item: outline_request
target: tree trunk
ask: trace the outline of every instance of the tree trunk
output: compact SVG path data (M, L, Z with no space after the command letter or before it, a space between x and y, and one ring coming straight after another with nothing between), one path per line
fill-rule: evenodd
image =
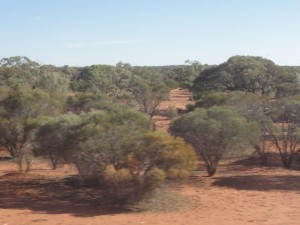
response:
M293 155L284 155L286 156L282 157L282 163L285 168L290 168L294 159Z
M255 152L257 153L261 161L261 165L266 165L267 163L267 158L268 158L266 153L265 153L263 149L261 149L261 147L257 144L255 145L254 146Z
M56 157L51 154L49 155L52 167L53 170L56 170L57 168L58 159Z
M154 121L153 120L153 116L150 116L148 122L148 126L150 130L155 131L156 131L156 125Z
M207 172L209 177L210 177L214 176L217 170L217 165L213 163L209 164L207 164Z
M52 162L52 169L55 170L57 169L57 163L56 162Z
M12 158L16 158L16 153L14 149L10 147L7 147L7 149L10 154Z
M217 155L212 156L208 156L203 153L201 153L201 156L204 161L206 165L207 171L208 176L210 177L214 176L214 175L217 171L217 167L221 157L215 156Z

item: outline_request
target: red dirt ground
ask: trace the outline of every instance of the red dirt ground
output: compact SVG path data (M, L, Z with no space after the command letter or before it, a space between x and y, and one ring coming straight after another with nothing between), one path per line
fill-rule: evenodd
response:
M187 104L193 103L194 102L190 100L192 96L192 93L186 90L182 89L176 89L171 91L170 96L170 101L163 101L160 106L158 115L154 116L153 120L155 121L156 129L159 130L163 131L167 131L169 127L171 121L170 120L166 115L164 115L166 111L169 107L171 108L184 110L185 109Z
M76 170L69 166L65 166L54 172L44 163L36 163L31 172L24 177L15 173L17 169L14 164L6 162L0 163L0 224L15 225L40 224L46 225L77 225L81 224L92 225L129 225L137 224L160 225L248 225L299 225L300 205L300 172L296 170L286 170L279 167L271 167L247 166L247 162L235 162L229 161L222 164L217 175L213 178L205 177L205 171L196 171L188 183L173 188L176 192L191 202L186 208L183 202L183 207L173 211L165 211L163 207L161 211L125 212L105 210L101 204L97 206L92 200L96 197L87 189L75 189L60 182L63 177L74 174Z

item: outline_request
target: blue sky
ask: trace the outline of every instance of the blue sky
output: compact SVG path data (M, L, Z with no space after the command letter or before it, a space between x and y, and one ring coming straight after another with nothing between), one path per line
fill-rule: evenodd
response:
M160 65L183 64L186 59L197 60L204 64L218 64L224 62L232 55L252 55L266 57L281 65L300 65L300 0L294 0L25 0L0 0L0 19L1 23L0 42L0 58L19 55L28 57L43 64L81 66L95 64L115 64L120 61L128 62L134 65Z

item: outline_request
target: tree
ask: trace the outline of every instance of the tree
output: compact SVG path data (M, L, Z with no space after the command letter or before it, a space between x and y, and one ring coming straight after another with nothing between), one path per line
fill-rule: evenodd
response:
M251 93L239 92L230 92L226 97L224 104L233 108L244 116L250 120L254 121L259 124L260 128L260 139L255 141L251 143L255 149L255 153L258 155L261 160L262 165L266 164L269 156L270 150L273 145L273 141L269 134L269 129L275 125L269 115L269 112L271 108L270 100L265 96Z
M276 126L271 126L266 128L274 143L279 153L281 160L283 166L287 168L291 166L297 155L300 151L300 105L299 96L294 96L296 97L282 99L274 103L270 111L271 116L274 122L276 122Z
M32 147L32 143L35 131L40 124L40 117L44 115L54 115L60 110L60 103L50 98L48 94L40 90L33 90L27 87L18 86L16 89L5 89L4 97L0 99L0 145L1 145L7 148L13 158L16 158L19 166L20 172L28 171L30 166L30 158ZM24 171L24 163L26 167Z
M69 86L70 82L69 78L65 77L64 74L56 72L45 72L41 71L35 83L34 88L34 89L38 88L43 90L44 91L52 98L58 101L63 105L65 104L68 96L69 90Z
M191 90L192 87L194 82L195 78L199 76L200 72L209 67L208 65L203 65L199 62L198 61L194 61L186 60L185 62L186 64L181 66L175 67L172 72L173 74L173 79L178 83L181 88L185 88Z
M249 121L238 113L233 109L229 107L224 107L216 106L206 110L195 110L174 121L170 128L170 131L177 136L180 136L184 138L186 142L191 144L206 164L208 176L213 176L216 172L218 164L221 159L224 155L233 155L240 153L244 150L247 150L247 145L255 140L259 139L259 127L255 122ZM243 144L242 150L238 148Z
M293 83L297 82L296 77L291 75L283 68L274 64L272 61L261 57L245 56L234 56L229 58L227 62L221 64L203 71L196 79L194 83L193 90L198 97L201 93L209 91L242 91L254 93L259 93L265 95L275 94L278 85L284 82Z
M165 100L169 99L170 89L162 82L148 83L138 77L134 77L136 78L132 80L131 86L132 88L132 92L139 106L139 110L149 115L149 127L151 127L152 123L152 119L154 115L158 112L160 105L163 100Z
M271 108L270 101L266 96L254 94L253 93L238 91L233 91L228 93L216 92L210 92L205 94L196 102L194 106L189 106L189 112L197 108L209 108L213 106L228 106L233 108L248 119L254 121L259 124L261 137L259 140L255 140L252 144L255 151L254 153L258 155L261 160L261 162L264 166L266 163L270 152L269 151L273 145L272 138L267 134L269 133L267 128L272 127L274 123L268 114Z
M225 102L227 95L222 92L210 92L206 94L205 94L198 99L195 104L193 108L201 108L199 107L209 108L216 105L223 105Z
M85 67L72 81L71 86L74 91L85 92L87 91L95 93L99 92L107 95L113 97L122 97L124 89L119 86L123 85L124 80L124 76L121 77L119 73L121 65L120 64L117 71L117 67L106 65L94 65L89 67Z
M106 95L102 93L83 92L79 92L74 95L68 97L66 106L66 110L75 113L85 112L89 112L93 110L106 110L111 108L115 104L114 99L113 99Z
M300 135L299 131L300 126L300 122L299 118L300 114L300 107L299 96L295 96L291 97L278 99L277 101L271 101L267 98L253 94L232 93L227 96L226 104L231 106L248 118L256 122L260 125L261 135L260 141L257 143L252 143L261 160L263 165L267 162L268 152L269 147L275 146L279 154L283 167L289 168L292 164L296 156L300 151Z
M39 68L27 66L25 63L25 65L21 65L11 66L8 67L4 66L0 67L0 86L12 87L19 85L26 85L30 87L34 87L35 84L39 73L38 69Z
M71 130L68 130L74 125L79 123L80 121L78 117L72 114L61 115L61 116L50 119L45 123L41 126L39 128L36 133L36 136L34 140L37 145L34 150L35 155L40 156L44 156L49 157L52 167L55 170L57 166L60 161L64 161L64 152L68 145L67 139L68 140L67 136L70 135Z
M96 184L101 187L106 189L109 195L113 198L120 200L127 200L135 195L139 196L155 187L166 178L178 179L182 179L187 177L193 169L195 161L195 154L192 148L186 145L182 139L175 139L168 134L154 133L148 130L147 125L148 121L144 114L131 110L126 109L121 107L112 109L108 112L100 111L95 111L78 115L65 115L50 121L42 126L37 134L37 142L40 143L40 149L46 154L55 153L59 150L62 157L67 161L75 164L79 173L79 179L82 184Z
M20 66L35 67L39 67L40 65L38 63L31 60L27 57L23 56L13 56L15 57L5 58L1 59L0 62L0 66L7 67Z

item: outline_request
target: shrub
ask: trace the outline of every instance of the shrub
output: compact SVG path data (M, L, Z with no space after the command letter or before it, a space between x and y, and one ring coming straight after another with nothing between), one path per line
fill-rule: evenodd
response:
M80 183L83 185L97 185L105 190L110 199L122 203L137 199L156 187L167 178L174 179L181 179L187 176L194 168L196 156L192 148L179 138L175 139L170 135L162 133L149 131L148 126L148 120L145 115L136 111L123 108L116 108L108 112L95 111L78 115L65 115L60 118L55 119L45 124L40 130L46 129L49 137L55 137L56 133L61 138L57 138L52 142L56 145L49 145L47 138L37 138L38 142L49 150L53 149L53 146L61 146L60 151L60 155L67 161L75 164L78 170ZM175 173L170 171L178 171Z
M104 180L108 186L119 186L119 184L132 181L133 178L131 174L130 173L129 169L122 169L118 170L112 165L107 165L104 172Z
M144 178L145 179L144 184L144 189L146 190L150 190L156 187L165 180L166 176L164 170L158 168L154 168L147 172Z

